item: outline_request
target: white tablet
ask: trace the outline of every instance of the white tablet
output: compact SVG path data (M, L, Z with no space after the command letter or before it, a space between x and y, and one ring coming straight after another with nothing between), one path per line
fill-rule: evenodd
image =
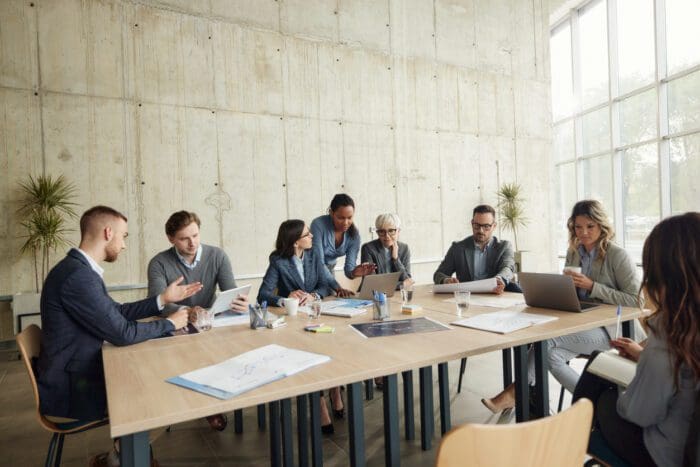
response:
M250 293L251 285L247 285L239 287L220 292L210 310L217 314L230 309L230 303L236 298L240 295L247 295Z

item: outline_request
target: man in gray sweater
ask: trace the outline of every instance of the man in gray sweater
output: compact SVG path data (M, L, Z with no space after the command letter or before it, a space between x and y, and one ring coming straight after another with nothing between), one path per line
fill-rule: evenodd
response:
M222 292L236 287L231 264L225 252L218 247L201 244L199 232L201 222L196 213L185 211L178 211L170 216L165 225L165 232L172 247L159 253L148 264L148 295L152 296L160 294L174 278L184 277L183 284L200 282L203 288L198 294L180 302L166 305L163 314L169 314L184 306L193 310L197 307L210 308L215 299L217 285ZM222 414L206 417L213 429L221 431L227 426L226 417ZM231 304L231 310L244 312L248 311L248 297L240 294Z

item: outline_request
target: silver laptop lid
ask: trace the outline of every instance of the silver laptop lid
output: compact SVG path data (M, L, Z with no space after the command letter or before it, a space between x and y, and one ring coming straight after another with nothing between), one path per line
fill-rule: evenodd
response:
M583 304L579 301L573 280L570 276L561 274L530 273L520 272L518 276L525 300L528 306L554 309L566 311L580 312L599 305L585 303Z
M401 272L391 272L393 273L379 274L372 274L364 276L359 291L359 298L369 300L373 299L372 292L374 290L384 292L389 297L393 296L398 283Z

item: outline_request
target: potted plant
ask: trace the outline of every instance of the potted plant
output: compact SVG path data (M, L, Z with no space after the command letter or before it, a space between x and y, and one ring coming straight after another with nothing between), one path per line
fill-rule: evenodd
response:
M521 271L522 252L518 246L517 234L518 228L527 226L528 220L524 214L524 203L525 199L522 196L522 187L518 184L514 182L512 183L503 183L497 192L498 202L498 208L500 220L500 225L505 229L513 232L515 249L515 259L517 271Z
M19 316L26 315L38 315L39 301L39 292L49 270L51 253L62 247L70 245L65 235L73 230L66 226L66 218L77 218L74 201L76 189L74 184L70 182L62 175L55 177L48 175L42 175L35 177L29 175L27 180L19 182L20 190L23 196L18 212L22 219L20 224L26 231L26 240L20 250L21 254L31 252L34 262L35 294L16 294L13 298L13 318L15 318L15 331L19 332L21 325Z

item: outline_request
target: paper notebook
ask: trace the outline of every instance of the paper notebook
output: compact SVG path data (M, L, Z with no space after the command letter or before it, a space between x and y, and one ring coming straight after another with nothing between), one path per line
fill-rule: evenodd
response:
M614 350L599 353L588 367L587 371L626 388L635 376L637 364L634 362L621 356Z
M505 310L495 312L481 314L456 321L450 324L459 326L482 330L503 334L512 332L536 325L552 321L558 319L557 317L527 313L517 311Z

